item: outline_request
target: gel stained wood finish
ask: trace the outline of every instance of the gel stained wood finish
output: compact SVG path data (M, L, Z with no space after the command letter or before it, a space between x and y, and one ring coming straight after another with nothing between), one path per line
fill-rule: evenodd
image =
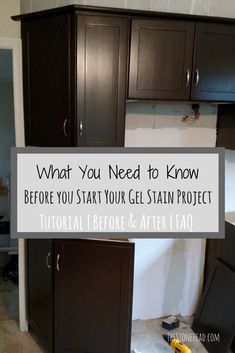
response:
M73 5L14 17L21 21L23 54L23 73L26 146L62 147L73 146L104 146L109 147L124 146L125 118L126 99L140 99L235 102L235 86L234 82L235 66L234 55L235 49L235 20L175 14ZM132 289L133 285L134 245L129 242L79 240L29 240L27 253L28 293L28 318L31 327L48 352L59 353L75 352L80 353L130 353Z
M125 18L101 15L92 16L83 14L66 13L53 16L48 16L23 21L22 26L23 56L24 87L25 126L26 145L35 146L61 147L76 146L123 146L124 142L125 114L127 66L128 36L129 20Z
M134 254L134 244L126 240L121 241L103 240L42 240L28 240L27 271L28 275L28 317L30 328L37 337L45 351L58 353L77 352L95 353L99 351L105 353L130 353L132 312L133 276Z
M235 53L235 21L231 19L129 10L73 5L63 7L14 17L22 22L23 66L26 145L35 146L91 146L104 146L109 147L124 146L126 99L181 101L235 102L235 65L233 60Z
M156 20L145 19L132 21L129 93L129 98L142 99L181 100L204 101L235 101L235 67L234 63L235 47L235 25L227 24L210 23L193 21L171 20L160 18Z
M117 353L130 352L132 299L133 266L134 244L123 241L118 242L106 241L84 240L66 241L63 240L55 242L55 254L60 254L59 270L55 271L55 320L54 324L55 334L54 338L55 346L55 352L61 353L68 352L85 352L94 353L98 352L107 353Z
M235 332L235 273L221 261L217 259L214 262L212 270L210 272L206 286L198 307L196 315L192 327L194 332L204 337L203 344L209 353L216 353L229 352L232 344Z

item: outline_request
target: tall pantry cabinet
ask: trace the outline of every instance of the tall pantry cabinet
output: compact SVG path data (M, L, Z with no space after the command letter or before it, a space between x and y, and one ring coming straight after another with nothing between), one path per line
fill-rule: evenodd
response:
M91 13L64 12L57 15L55 11L44 16L30 17L22 20L23 67L24 77L24 100L26 145L47 147L88 146L124 146L124 135L128 49L129 20L121 17Z
M124 138L128 45L129 19L114 15L91 12L79 12L72 5L64 8L39 13L20 16L22 32L25 129L26 146L58 147L79 146L123 146ZM42 344L45 350L52 353L84 352L91 353L130 353L134 245L128 241L67 239L68 240L27 240L27 273L28 319L30 327Z

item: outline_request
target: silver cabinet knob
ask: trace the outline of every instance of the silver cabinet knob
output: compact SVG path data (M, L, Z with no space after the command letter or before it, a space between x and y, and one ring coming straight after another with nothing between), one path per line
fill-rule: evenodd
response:
M80 122L79 127L79 135L82 136L83 134L83 124L84 123Z
M186 87L190 86L189 85L190 79L190 70L189 67L186 71Z
M59 273L60 271L60 254L57 255L56 264L56 269Z
M195 74L196 75L195 82L195 87L197 87L200 79L199 69L196 69Z
M67 124L68 120L67 117L64 121L63 126L63 132L65 137L67 137Z
M51 252L49 251L46 257L46 265L48 268L49 270L51 267L51 265L49 263L49 259L51 255Z

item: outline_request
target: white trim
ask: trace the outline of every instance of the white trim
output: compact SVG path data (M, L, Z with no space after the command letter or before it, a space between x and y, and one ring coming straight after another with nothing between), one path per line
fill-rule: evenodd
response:
M15 127L15 139L16 147L25 147L24 130L23 100L22 72L22 58L21 43L21 39L13 38L0 38L0 49L12 49L13 65L13 83L14 105ZM25 265L25 242L22 238L18 242L19 264L19 320L20 330L24 332L28 331L28 325L26 315L26 298Z

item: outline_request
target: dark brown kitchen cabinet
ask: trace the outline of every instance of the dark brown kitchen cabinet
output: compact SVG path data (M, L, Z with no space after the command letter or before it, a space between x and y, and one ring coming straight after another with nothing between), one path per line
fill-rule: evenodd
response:
M131 43L130 64L129 93L129 98L139 99L151 99L186 100L190 98L190 92L193 52L195 22L160 19L155 20L143 19L134 19L132 22Z
M71 29L71 16L65 15L61 15L26 21L22 23L23 72L24 96L25 136L26 145L34 146L59 147L67 147L74 144L74 136L73 128L75 116L72 101L74 91L72 77L72 72L71 51L70 45L72 40Z
M51 353L83 352L92 353L100 352L105 353L130 353L132 310L133 277L134 259L134 244L127 241L97 240L79 240L28 240L28 318L30 327L43 346L44 350Z
M131 324L132 316L133 253L134 247L133 243L125 242L86 240L66 240L56 241L55 250L56 265L55 278L55 353L80 352L95 353L99 352L106 353L130 353Z
M207 239L206 244L205 267L205 274L204 287L207 289L211 279L212 279L213 269L215 265L216 259L225 265L232 271L235 272L235 255L234 257L235 249L235 225L227 221L225 223L225 239ZM221 337L226 335L226 327L230 328L233 326L227 319L229 315L224 317L226 322L223 326L223 332L221 332ZM226 288L224 278L222 287L223 295L222 293L223 299L225 294L232 290L230 281L230 288ZM231 346L229 352L235 352L235 335L232 342L230 341ZM209 326L210 329L212 324L218 329L219 325L214 325L213 321L207 321L207 328L203 327L205 332ZM217 309L213 315L213 310L209 314L215 317L221 321L223 315L218 316ZM200 318L198 312L196 315L197 319L193 325L196 329L198 318ZM218 290L214 298L218 297ZM209 350L210 342L208 342L208 352ZM227 308L231 309L227 303ZM215 351L212 347L211 350L213 352ZM223 339L220 339L221 344L222 343ZM220 352L225 351L221 349ZM229 106L228 104L223 106ZM212 329L210 332L214 332ZM224 309L224 314L226 311ZM211 342L212 346L214 344Z
M73 8L69 13L55 14L22 20L23 66L24 90L25 128L26 145L56 147L65 146L123 146L124 139L127 67L128 51L129 19L116 16L78 14Z
M126 96L132 99L235 101L235 21L203 17L141 12L141 11L92 7L79 5L72 5L31 14L15 15L14 20L21 20L23 57L23 74L25 131L26 145L47 147L90 146L124 146ZM133 283L134 245L128 242L77 239L73 240L29 240L27 253L28 317L30 327L50 353L130 353L132 287ZM220 116L229 116L229 121L220 124L224 136L228 136L234 109L220 108ZM230 130L230 145L234 144ZM211 251L217 250L212 243Z
M78 15L77 24L77 68L78 72L77 87L78 133L79 146L124 146L125 115L126 95L127 60L128 50L128 20L125 18L114 17Z
M212 23L166 19L159 18L155 20L143 19L135 19L132 21L129 86L129 99L135 99L183 100L228 102L235 101L235 25L231 24Z
M26 145L47 147L90 146L124 146L124 134L129 36L129 18L102 13L90 13L77 11L75 6L69 6L61 10L53 10L31 15L20 16L22 28L23 67L25 124ZM90 353L130 353L132 296L134 256L134 244L127 242L96 240L28 240L27 262L28 298L28 318L30 327L45 349L51 353L85 352Z
M54 313L53 306L53 262L53 241L44 239L36 239L32 240L27 240L27 287L28 289L27 294L28 302L27 300L28 321L30 326L42 344L45 350L52 352L53 350L53 317Z
M235 101L235 25L230 24L210 23L197 23L196 30L195 55L194 62L194 79L192 87L192 99L197 100L220 101Z

